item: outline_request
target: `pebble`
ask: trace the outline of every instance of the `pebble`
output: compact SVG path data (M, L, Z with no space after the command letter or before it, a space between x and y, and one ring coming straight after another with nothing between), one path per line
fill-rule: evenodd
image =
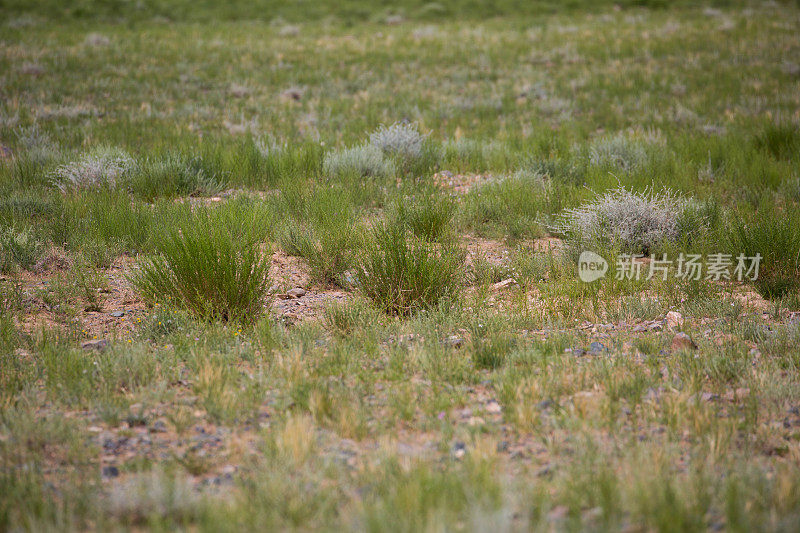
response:
M697 349L698 347L688 334L681 332L675 335L671 341L670 348L675 351L690 349Z
M152 433L165 433L169 430L165 422L161 420L156 420L148 430Z
M125 316L125 312L123 311L115 311L110 313L110 316L117 318L121 318L121 317Z
M112 465L102 466L101 474L103 478L117 478L120 474L119 470L116 466Z
M491 400L487 403L486 408L486 412L490 414L498 414L502 412L502 408L497 401L493 400Z
M463 458L466 454L466 444L460 441L456 441L453 445L451 452L454 458L459 459Z
M108 341L105 339L99 339L95 340L91 340L83 342L80 346L85 350L89 350L104 351L108 346Z
M590 353L595 354L597 354L605 351L605 352L609 351L607 347L601 343L597 341L593 342L589 345L589 349Z
M445 339L443 343L446 346L454 348L461 348L464 344L464 338L454 335L453 335Z
M297 299L305 295L306 294L306 290L302 288L297 287L297 288L290 289L287 293L287 296L291 299Z

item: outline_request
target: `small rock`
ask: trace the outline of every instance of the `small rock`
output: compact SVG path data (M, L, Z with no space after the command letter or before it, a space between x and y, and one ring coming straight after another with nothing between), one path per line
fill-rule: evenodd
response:
M493 400L490 400L487 404L485 409L487 413L492 414L498 414L502 412L502 408L497 401Z
M673 351L677 351L691 349L693 350L699 348L689 335L683 332L681 332L676 334L673 338L671 342L670 347Z
M101 473L102 477L107 478L117 478L120 474L119 470L116 466L112 465L108 465L103 467L102 468Z
M287 292L287 296L291 299L297 299L305 295L306 294L306 290L298 287L299 288L294 288L290 290Z
M461 348L464 344L464 339L456 335L452 335L445 339L443 343L446 346L454 348Z
M492 289L496 291L496 290L500 290L516 284L518 282L512 278L508 278L506 279L501 281L497 283L493 284Z
M164 433L168 431L167 425L164 421L160 420L156 420L148 430L152 433Z
M108 341L105 339L99 339L95 340L84 341L80 346L85 350L90 351L88 350L104 351L108 346Z
M608 348L603 345L602 343L598 342L594 341L596 342L592 342L589 346L589 352L593 354L598 354L602 352L607 352Z
M110 316L117 318L120 318L126 315L124 311L115 311L111 313L110 312Z
M480 426L485 424L485 420L481 417L474 417L474 416L469 418L467 422L469 426L473 427L476 426Z
M466 444L460 441L456 441L453 445L451 452L454 458L459 459L463 458L466 454Z
M666 314L665 321L667 327L670 331L674 331L679 329L683 327L684 321L683 316L679 313L675 311L670 311Z

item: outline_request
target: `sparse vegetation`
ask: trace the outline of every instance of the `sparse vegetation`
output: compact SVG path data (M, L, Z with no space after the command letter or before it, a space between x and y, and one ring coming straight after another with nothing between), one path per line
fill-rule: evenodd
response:
M0 531L603 531L800 530L800 231L800 152L797 108L800 7L790 1L587 0L334 2L139 0L4 0L0 7ZM760 268L737 279L738 256L761 256ZM689 257L701 260L696 276L689 276Z
M178 228L167 233L157 248L158 256L142 259L132 279L133 284L150 302L186 308L201 318L246 323L255 321L262 313L267 284L269 260L256 239L243 227L230 226L212 215L197 215Z

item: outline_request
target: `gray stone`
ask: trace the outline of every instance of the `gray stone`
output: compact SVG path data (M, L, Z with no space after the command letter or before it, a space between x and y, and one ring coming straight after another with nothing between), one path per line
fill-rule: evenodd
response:
M86 341L81 344L81 347L85 350L89 351L93 350L100 351L104 351L108 346L108 341L105 339L98 339Z
M125 316L125 312L123 311L115 311L110 313L110 316L117 318L121 318L121 317Z
M675 351L691 349L692 350L699 348L687 333L681 332L675 335L672 340L670 345L671 349Z
M291 299L297 299L305 295L306 294L306 290L298 287L299 288L294 288L290 290L287 292L287 296Z

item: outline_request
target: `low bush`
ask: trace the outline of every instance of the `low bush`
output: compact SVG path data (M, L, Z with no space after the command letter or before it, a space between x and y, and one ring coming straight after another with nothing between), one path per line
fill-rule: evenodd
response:
M701 229L709 221L697 204L683 199L668 190L657 193L646 191L639 194L620 187L599 195L592 201L574 209L566 210L550 229L566 238L573 244L585 248L612 248L632 253L651 254L668 244L680 242Z
M405 161L412 161L419 158L423 155L423 150L425 142L427 136L420 133L417 125L405 122L398 122L388 126L382 125L370 135L370 144L375 147L380 149L386 154L398 157Z
M42 244L33 236L32 232L28 229L18 232L9 227L0 227L0 273L9 273L14 271L18 267L27 269L34 265L40 256L43 248Z
M146 299L152 302L162 302L186 309L202 319L251 323L263 313L263 300L268 288L268 274L270 255L263 250L258 240L242 225L224 224L211 213L199 213L187 222L168 232L157 245L158 255L140 260L137 271L131 278L132 283Z
M393 175L396 171L395 163L385 157L381 149L375 146L367 144L326 153L323 163L323 171L325 175L330 176L356 175L362 177L372 177L385 178Z
M220 171L209 164L200 157L189 157L177 152L168 152L164 157L147 160L132 173L127 181L127 185L133 193L148 201L161 197L208 195L218 192L223 189L226 181L225 177Z
M119 180L127 176L135 167L135 160L124 151L115 148L103 147L98 147L74 161L57 167L51 175L54 184L63 191L93 190L115 186Z
M614 135L601 137L591 143L589 149L589 160L592 165L605 168L614 168L626 172L631 172L641 169L647 161L648 154L644 142L621 132Z
M415 311L432 307L444 299L455 297L459 292L462 281L465 256L462 250L453 247L428 243L414 238L401 225L380 223L373 228L371 238L357 264L355 279L362 292L384 311L394 315L407 315Z

